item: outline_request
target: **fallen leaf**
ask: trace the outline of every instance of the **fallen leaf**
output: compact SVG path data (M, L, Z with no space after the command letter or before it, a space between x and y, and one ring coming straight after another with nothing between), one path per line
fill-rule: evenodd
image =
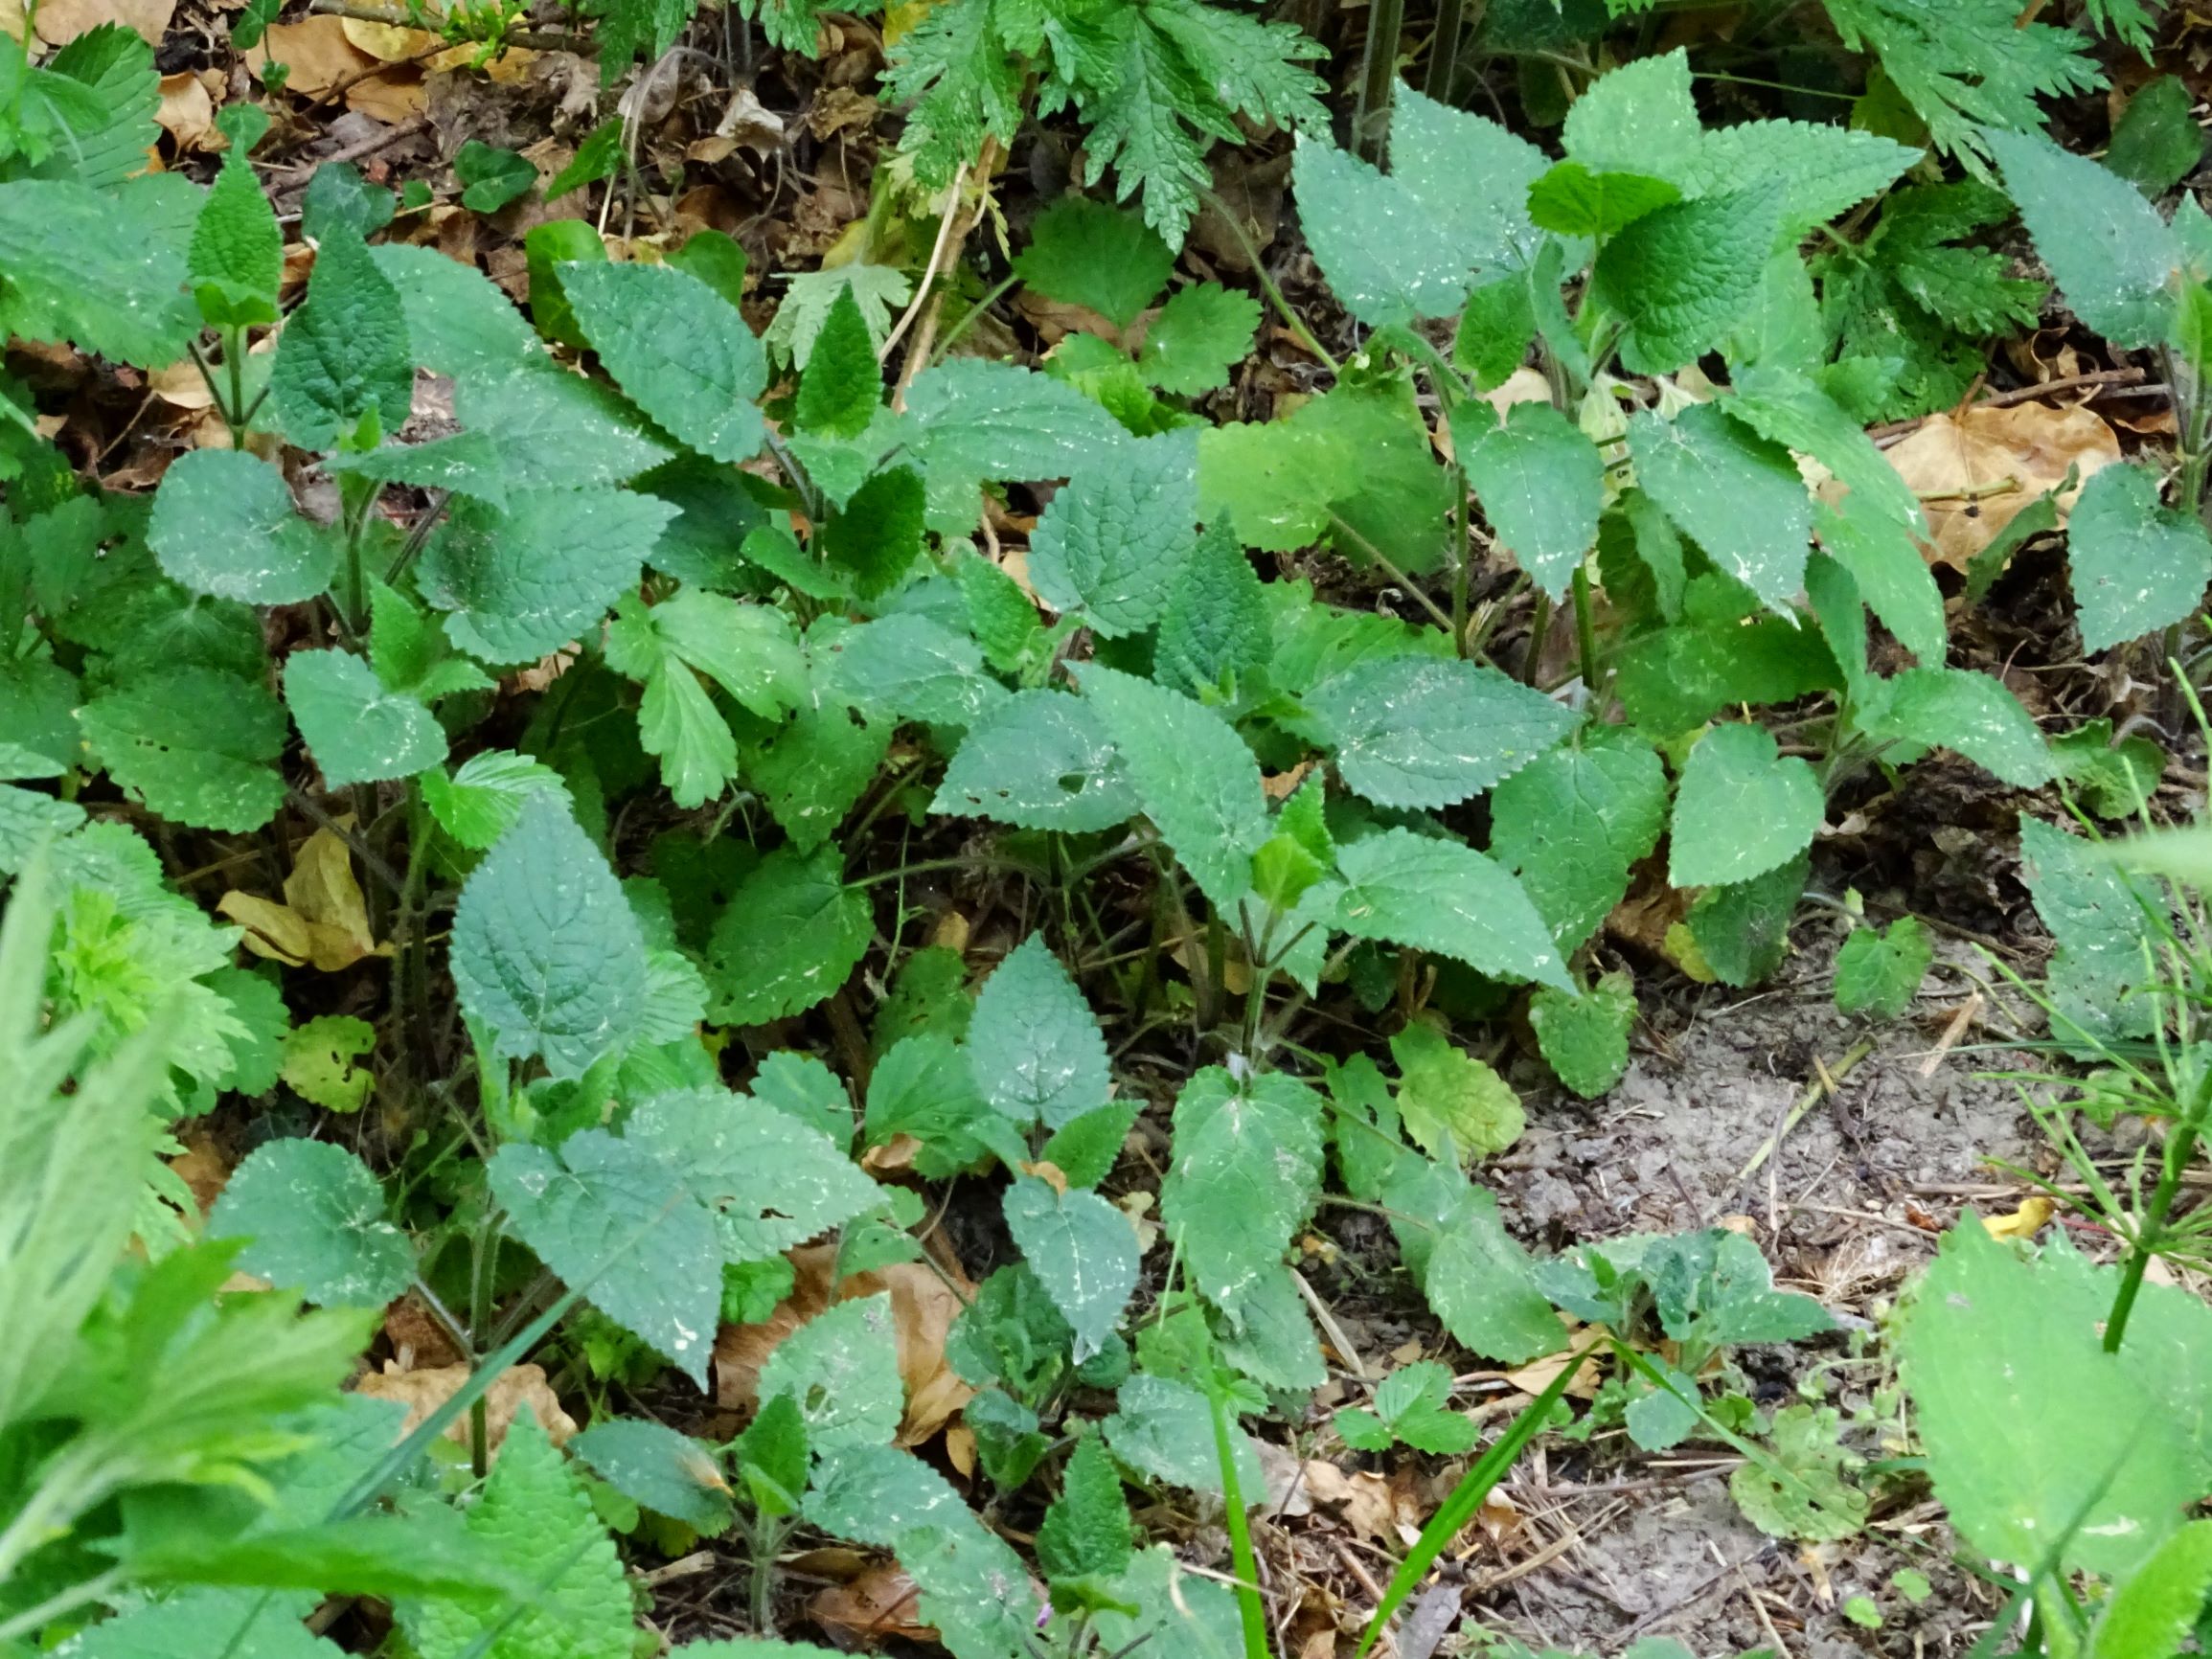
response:
M221 148L223 142L215 125L215 103L206 85L195 73L187 71L163 77L159 81L160 99L155 117L159 125L170 134L179 154Z
M1140 1256L1150 1254L1162 1238L1162 1228L1151 1214L1156 1195L1151 1191L1132 1191L1121 1194L1114 1202L1130 1222L1137 1235Z
M808 1604L810 1618L827 1631L840 1634L872 1648L889 1637L935 1644L935 1628L919 1622L919 1592L910 1578L895 1561L885 1559L864 1571L844 1584L833 1585L816 1594Z
M825 89L817 98L806 118L809 130L819 140L826 140L841 131L850 129L864 131L873 125L878 110L878 101L850 87L833 86Z
M1594 1398L1601 1381L1599 1352L1604 1347L1608 1333L1604 1326L1578 1327L1571 1315L1558 1315L1573 1333L1572 1346L1555 1354L1545 1355L1518 1368L1498 1374L1501 1379L1531 1398L1538 1398L1579 1353L1583 1356L1564 1392L1570 1397L1586 1400Z
M2055 1215L2055 1205L2048 1197L2037 1195L2025 1198L2017 1209L2004 1216L1983 1216L1983 1224L1991 1236L1997 1239L2032 1239Z
M1312 1513L1314 1499L1305 1481L1306 1465L1286 1447L1264 1440L1255 1442L1266 1483L1264 1506L1270 1518L1299 1518Z
M541 1367L526 1363L510 1369L494 1380L486 1395L488 1443L495 1453L518 1411L525 1403L556 1445L563 1445L578 1432L578 1425L559 1404ZM354 1391L370 1398L398 1400L408 1407L400 1437L413 1430L462 1389L472 1374L468 1365L456 1365L418 1371L403 1370L389 1360L385 1371L362 1376ZM468 1443L470 1412L464 1412L445 1428L444 1438L465 1444Z
M204 375L195 362L189 358L151 372L147 376L148 390L162 401L173 407L190 411L205 410L213 407L213 396Z
M46 0L36 9L35 27L39 38L51 45L62 45L104 23L120 23L134 30L152 46L160 47L176 8L176 0Z
M313 98L373 67L377 60L354 46L346 33L346 19L318 13L296 23L270 25L260 43L241 54L241 59L258 78L271 59L288 66L287 91Z
M947 1423L974 1394L946 1359L945 1345L950 1327L974 1288L954 1263L940 1263L952 1284L923 1262L903 1262L848 1277L831 1292L837 1250L835 1244L820 1244L788 1253L796 1275L793 1293L758 1325L721 1327L714 1351L718 1405L748 1414L756 1407L760 1368L784 1339L835 1302L889 1292L906 1403L897 1443L911 1447L929 1439Z
M418 70L395 66L393 70L351 83L343 94L348 108L394 125L422 113L428 104L427 84Z
M0 0L0 31L20 44L24 41L27 28L27 16L22 0Z
M443 42L439 36L428 32L408 27L355 18L341 18L342 32L350 42L360 51L383 62L404 62L440 50Z
M188 1132L181 1137L185 1150L168 1161L170 1170L184 1182L203 1215L210 1210L227 1184L233 1166L213 1138L205 1133Z
M463 72L477 71L494 84L513 86L526 83L531 79L533 67L539 55L531 49L513 47L480 64L475 61L480 47L466 42L444 50L423 60L422 67L429 71Z
M285 903L237 890L225 893L217 902L217 911L246 928L243 943L252 953L294 966L312 966L323 972L337 972L371 955L391 956L392 944L376 943L370 927L365 899L352 870L350 849L338 835L327 829L317 830L299 850L292 872L285 880Z
M1524 367L1515 371L1496 388L1480 396L1502 418L1516 404L1528 402L1549 402L1552 395L1550 384L1543 373L1532 367Z
M1930 562L1961 571L2027 506L2064 482L2070 467L2079 466L2081 480L2122 458L2112 428L2090 409L2031 402L2002 408L1972 407L1958 415L1937 414L1886 452L1890 464L1924 502L1931 533L1925 551ZM2059 499L2062 520L2075 498L2071 491Z

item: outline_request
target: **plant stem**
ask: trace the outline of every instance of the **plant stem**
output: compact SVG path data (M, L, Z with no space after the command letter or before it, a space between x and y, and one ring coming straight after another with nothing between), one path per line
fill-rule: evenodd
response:
M1353 151L1380 168L1387 157L1387 139L1396 83L1397 58L1403 28L1404 0L1376 0L1370 9L1360 92L1353 128Z
M470 1285L469 1329L476 1352L482 1351L490 1315L500 1228L496 1209L490 1212L472 1238ZM480 1392L469 1407L469 1437L472 1472L480 1480L488 1474L490 1454L487 1398Z
M1439 102L1449 102L1458 62L1459 44L1468 23L1468 0L1439 0L1424 85L1425 94Z
M756 1513L751 1538L750 1612L753 1634L764 1639L774 1639L773 1608L776 1556L781 1546L783 1532L776 1517Z
M2107 1352L2119 1352L2150 1261L2155 1253L2168 1216L2179 1192L2203 1124L2207 1104L2212 1102L2212 1076L2199 1082L2189 1112L2178 1122L2165 1140L2159 1179L2134 1233L2130 1255L2106 1325L2103 1346Z
M1553 607L1548 595L1539 589L1535 596L1535 607L1530 626L1530 638L1524 669L1524 682L1533 688L1537 686L1542 658L1550 634Z
M1266 1615L1259 1587L1257 1562L1235 1459L1234 1427L1225 1398L1218 1388L1207 1389L1217 1456L1220 1468L1235 1574L1246 1659L1270 1659Z
M1589 577L1586 564L1577 564L1572 577L1572 596L1575 613L1581 671L1586 697L1594 701L1599 694L1598 659Z
M1323 364L1334 376L1342 373L1338 361L1321 345L1289 305L1266 268L1260 251L1254 243L1243 221L1225 200L1211 192L1204 198L1230 231L1266 295L1302 348Z

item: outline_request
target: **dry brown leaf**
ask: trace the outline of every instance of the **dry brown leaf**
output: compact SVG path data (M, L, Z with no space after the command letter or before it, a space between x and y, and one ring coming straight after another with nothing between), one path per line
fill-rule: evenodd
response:
M936 1630L919 1621L919 1592L910 1578L894 1561L885 1560L872 1566L848 1581L818 1592L808 1604L811 1619L831 1633L839 1633L871 1648L888 1638L935 1643Z
M382 62L405 62L441 49L441 37L426 31L354 18L342 18L342 31L349 41L360 51Z
M213 1138L203 1132L188 1132L181 1136L185 1150L168 1161L170 1170L184 1182L203 1215L210 1210L227 1184L233 1166Z
M178 154L222 148L222 141L215 124L215 102L199 75L187 71L164 77L159 80L160 102L155 114L158 125L171 136Z
M159 48L176 8L176 0L46 0L37 7L35 22L37 36L50 45L62 45L104 23L120 23L134 30L151 45Z
M428 85L418 70L398 68L354 82L347 87L344 96L347 107L387 124L397 125L422 113L428 105Z
M20 44L24 41L27 29L27 15L22 0L0 0L0 31Z
M472 70L483 75L494 84L511 86L524 84L532 78L533 68L539 55L531 49L513 47L480 64L474 62L479 46L465 42L443 51L423 60L423 68L432 71L463 72Z
M873 125L878 111L878 101L850 87L832 85L820 93L806 118L809 128L817 140L826 140L838 132L849 129L864 131Z
M312 99L373 67L376 60L354 46L346 34L346 19L317 13L293 24L271 24L261 42L240 56L257 78L272 59L288 65L287 90Z
M2064 481L2070 467L2079 466L2081 479L2122 459L2117 439L2109 425L2087 407L2062 408L2033 402L1999 408L1973 407L1956 416L1937 413L1886 453L1891 465L1924 502L1930 529L1929 561L1960 571L2030 504ZM2062 519L2074 501L2071 492L2059 501Z
M952 1323L974 1288L953 1263L943 1264L953 1284L949 1285L925 1264L908 1261L848 1277L836 1287L835 1302L888 1292L906 1402L897 1443L908 1447L924 1443L945 1426L974 1394L947 1363L944 1347ZM760 1325L721 1327L715 1347L717 1404L748 1414L756 1406L759 1370L780 1342L832 1304L831 1282L838 1250L832 1243L789 1252L796 1277L792 1293Z
M1162 1238L1162 1227L1151 1215L1156 1197L1152 1192L1140 1190L1125 1193L1113 1201L1128 1218L1135 1230L1141 1256L1150 1254Z
M556 1445L564 1445L579 1426L560 1405L541 1366L525 1364L509 1369L493 1381L486 1396L489 1444L495 1453L519 1409L526 1404ZM472 1372L466 1364L406 1372L388 1360L385 1372L364 1375L355 1386L355 1392L372 1398L399 1400L408 1407L401 1436L417 1427L467 1383ZM469 1413L463 1413L445 1428L445 1438L466 1444L469 1434Z
M219 912L246 928L243 943L255 954L294 966L312 966L323 972L337 972L371 955L390 956L392 944L376 943L370 927L365 899L352 870L350 848L336 833L320 829L301 846L293 870L285 882L285 903L235 890L225 893L217 904Z
M1480 396L1502 419L1514 405L1526 402L1548 402L1551 398L1551 386L1542 372L1532 367L1524 367L1515 371L1496 388Z
M204 375L195 362L188 358L148 374L148 388L154 396L171 406L190 411L205 410L213 407L213 397Z

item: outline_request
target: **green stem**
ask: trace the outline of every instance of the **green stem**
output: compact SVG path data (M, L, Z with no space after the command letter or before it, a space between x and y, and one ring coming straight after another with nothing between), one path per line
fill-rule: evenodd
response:
M774 1639L773 1607L776 1557L781 1547L784 1532L776 1517L756 1513L751 1538L750 1610L753 1634L764 1639Z
M1396 83L1397 58L1403 29L1404 0L1375 0L1369 11L1369 27L1363 60L1361 88L1352 134L1354 152L1380 167L1384 164Z
M476 1352L482 1352L490 1316L500 1231L497 1211L490 1212L472 1239L469 1326ZM480 1393L469 1407L469 1431L471 1465L474 1475L480 1480L488 1474L490 1458L487 1397Z
M1578 564L1572 577L1572 593L1576 621L1581 671L1586 695L1594 703L1599 694L1598 659L1589 577L1585 564Z
M1266 1615L1259 1586L1257 1561L1235 1458L1234 1428L1225 1398L1218 1388L1207 1389L1217 1456L1222 1477L1226 1514L1246 1659L1270 1659Z
M225 370L230 388L230 407L224 417L232 427L234 446L241 446L245 428L250 420L250 413L245 406L243 363L246 351L245 330L235 326L222 330Z
M1550 634L1553 607L1549 596L1539 589L1537 593L1530 629L1530 640L1524 672L1524 682L1533 688L1537 686L1542 658Z
M1449 629L1453 627L1453 618L1374 543L1336 512L1330 511L1331 528L1349 540L1404 592L1421 605L1440 626Z
M2200 1082L2191 1109L2167 1135L2158 1180L2135 1232L2121 1282L2106 1323L2103 1347L2108 1353L2119 1352L2150 1261L2156 1252L2168 1216L2179 1193L2203 1123L2207 1104L2212 1102L2212 1076Z
M949 354L952 347L976 321L1020 282L1019 275L1010 275L994 286L964 313L960 319L943 337L932 352L930 360L932 365L944 361Z
M1341 374L1340 364L1317 340L1290 306L1266 269L1264 260L1242 220L1228 203L1217 194L1208 192L1205 199L1227 227L1248 262L1265 294L1301 346L1325 366L1333 375Z
M1425 95L1439 102L1449 102L1458 63L1460 42L1468 27L1469 0L1439 0L1424 87Z

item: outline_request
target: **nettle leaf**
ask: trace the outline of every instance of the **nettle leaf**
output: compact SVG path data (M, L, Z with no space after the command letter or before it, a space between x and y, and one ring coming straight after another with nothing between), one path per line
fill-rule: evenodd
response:
M1924 667L1940 666L1946 657L1948 643L1942 596L1917 545L1902 524L1849 508L1839 512L1822 503L1815 506L1815 529L1823 550L1849 572L1864 602Z
M454 260L431 248L382 242L370 250L372 260L399 295L414 357L422 366L459 380L487 377L499 380L515 370L548 361L544 348L523 315L506 294L471 265Z
M1102 1424L1106 1443L1118 1459L1138 1474L1197 1491L1220 1494L1223 1489L1210 1403L1197 1386L1174 1378L1141 1373L1129 1376L1119 1388L1116 1411ZM1265 1491L1264 1471L1255 1443L1243 1430L1232 1424L1230 1437L1241 1490L1247 1496Z
M555 1150L518 1141L499 1148L488 1165L492 1194L506 1210L514 1231L549 1267L572 1286L587 1286L592 1303L703 1386L718 1318L722 1258L711 1216L687 1192L682 1174L643 1147L595 1128L575 1132Z
M1804 758L1780 756L1775 739L1761 726L1726 723L1710 730L1691 751L1681 772L1672 826L1669 878L1676 887L1717 886L1749 880L1789 862L1807 848L1821 826L1826 805L1817 778Z
M987 671L980 648L972 639L920 612L900 612L866 623L839 636L829 650L832 663L828 688L873 719L891 721L912 719L934 725L968 726L1005 701L1009 692Z
M1671 178L1698 154L1705 139L1692 93L1692 80L1686 49L1677 50L1631 61L1594 80L1568 110L1561 137L1566 154L1593 170L1638 171Z
M486 1601L441 1600L399 1603L399 1623L422 1659L605 1659L626 1651L636 1628L630 1590L612 1540L594 1513L591 1502L531 1411L516 1414L479 1501L465 1513L468 1537L494 1555L514 1581L531 1586L533 1593L517 1618L505 1596Z
M1632 977L1624 970L1607 974L1578 997L1546 987L1531 998L1529 1019L1543 1057L1565 1087L1584 1099L1599 1099L1625 1076L1630 1060L1630 1037L1637 1011Z
M806 433L845 438L858 438L877 416L882 402L883 381L874 338L850 286L840 290L829 310L802 375L795 412L799 427Z
M1657 375L1675 371L1719 346L1741 321L1760 284L1762 273L1780 235L1784 198L1779 186L1770 185L1663 207L1632 222L1606 244L1593 266L1592 292L1628 325L1619 348L1623 365L1635 374Z
M285 663L284 684L285 700L328 787L334 789L353 784L409 777L440 764L445 757L446 737L430 711L415 698L386 690L367 662L347 650L296 651Z
M156 815L181 825L241 833L260 829L270 820L285 798L285 784L274 763L282 754L287 730L282 707L263 686L208 669L187 668L154 673L95 698L78 711L81 731L112 780L140 797Z
M1852 514L1880 513L1915 532L1926 529L1917 495L1866 435L1860 423L1827 396L1813 380L1791 369L1754 363L1736 371L1733 393L1726 400L1727 410L1765 438L1815 460L1851 490Z
M1207 898L1221 909L1232 907L1251 889L1251 858L1271 831L1258 761L1226 720L1203 705L1131 675L1092 663L1080 675L1083 694L1119 751L1132 787L1145 811Z
M1813 514L1805 486L1787 450L1731 420L1720 406L1707 403L1685 408L1671 423L1649 412L1630 418L1628 440L1641 487L1683 534L1695 539L1722 569L1741 580L1772 608L1785 607L1802 587Z
M147 539L164 573L194 592L258 604L292 603L318 596L328 588L340 550L336 536L297 513L290 489L278 469L242 450L197 448L176 459L162 477L148 524Z
M499 375L488 374L459 379L455 393L456 411L464 427L483 435L496 446L513 489L581 490L628 480L671 461L675 453L650 434L653 429L611 389L580 375L550 367L535 367Z
M1013 261L1015 271L1028 286L1050 299L1087 308L1105 317L1116 330L1126 329L1165 288L1175 256L1165 240L1134 214L1073 193L1052 201L1034 222L1031 244Z
M738 770L737 740L700 678L718 685L741 706L764 719L778 719L807 695L806 664L787 616L779 610L688 587L649 608L634 595L623 596L605 637L608 665L647 686L639 711L640 740L647 752L661 757L663 777L677 807L694 807L719 796Z
M2102 467L2084 484L2068 522L2069 565L2085 651L2097 651L2186 620L2196 609L2212 576L2212 540L2197 518L2160 506L2157 483L2147 470L2130 465Z
M927 495L925 482L916 469L901 466L870 476L819 531L820 555L832 567L852 573L855 590L864 599L877 599L901 585L922 553L927 526Z
M647 964L643 933L609 866L572 818L564 802L543 791L525 799L513 824L466 881L454 916L449 966L466 1013L493 1035L498 1055L541 1057L554 1078L576 1078L603 1056L620 1049L635 1035L647 1001Z
M1293 159L1293 184L1301 221L1316 262L1336 298L1361 321L1376 329L1453 315L1460 309L1472 274L1472 262L1453 230L1425 213L1407 184L1326 143L1301 136Z
M1129 1568L1133 1553L1133 1532L1120 1475L1101 1438L1090 1436L1080 1440L1063 1471L1061 1495L1049 1505L1036 1539L1039 1564L1055 1580L1115 1576Z
M1468 799L1516 772L1574 729L1580 718L1568 709L1496 670L1453 658L1401 656L1370 659L1321 684L1305 701L1320 723L1346 784L1370 801L1390 807L1441 807Z
M1105 1040L1082 992L1038 935L1033 934L1000 962L977 996L967 1040L969 1058L986 1101L1020 1125L1058 1129L1106 1102L1111 1083Z
M927 1178L938 1179L977 1168L993 1156L1012 1167L1027 1159L1027 1146L1011 1120L986 1102L965 1056L943 1032L926 1031L897 1040L878 1061L869 1080L865 1112L865 1139L870 1146L882 1146L901 1134L910 1134L923 1144L914 1168Z
M811 1122L715 1087L659 1093L635 1106L624 1127L624 1138L679 1172L687 1190L714 1215L726 1261L766 1261L883 1205L884 1193L848 1156L837 1140Z
M272 324L277 321L283 261L283 235L269 199L239 147L232 146L195 220L188 256L189 278L203 317L215 328Z
M1604 497L1604 464L1595 444L1575 424L1549 404L1531 401L1514 405L1501 424L1479 433L1466 450L1464 466L1494 532L1539 588L1558 601L1595 539Z
M1250 295L1211 283L1197 283L1176 289L1148 327L1137 359L1137 368L1151 385L1171 396L1197 397L1228 384L1232 368L1249 352L1261 319L1261 307Z
M1991 675L1963 670L1912 668L1869 687L1868 706L1859 718L1870 732L1914 743L1954 749L2008 784L2028 788L2050 781L2057 773L2056 762L2036 722L2002 683Z
M1087 701L1057 690L1037 689L1020 691L974 722L951 760L931 807L936 813L982 816L1026 828L1078 832L1098 831L1124 823L1142 809L1119 756Z
M1896 1019L1909 1006L1933 960L1933 940L1925 924L1907 916L1883 928L1861 926L1854 929L1836 954L1834 991L1836 1008L1843 1012L1870 1012L1882 1019Z
M2043 261L2070 308L2087 326L2122 347L2144 347L2162 342L2175 308L2169 284L2183 260L2175 235L2134 185L2087 157L2068 153L2040 132L2006 132L1993 126L1982 134Z
M1546 924L1517 881L1496 863L1459 843L1396 829L1340 847L1337 869L1348 886L1336 900L1332 921L1344 932L1450 956L1494 978L1571 987Z
M761 447L764 427L755 400L767 383L766 354L736 307L696 277L673 265L582 261L561 266L561 290L608 372L637 405L677 440L718 461L748 461Z
M907 392L909 445L931 473L965 480L1041 480L1070 477L1100 452L1124 443L1127 435L1112 416L1079 391L1052 377L1014 365L973 357L959 357L923 371Z
M401 1292L414 1277L415 1254L405 1235L385 1218L385 1193L374 1174L351 1151L324 1142L283 1138L261 1146L238 1166L209 1216L209 1238L245 1238L250 1240L237 1260L242 1269L324 1306L380 1307Z
M1002 1205L1008 1228L1025 1261L1064 1316L1075 1336L1073 1358L1079 1365L1098 1352L1114 1329L1139 1279L1140 1258L1135 1233L1127 1216L1105 1198L1077 1187L1060 1193L1043 1179L1024 1176L1007 1190Z
M1319 1192L1322 1162L1322 1098L1304 1083L1282 1073L1265 1073L1240 1081L1220 1067L1207 1067L1183 1085L1173 1113L1173 1162L1161 1188L1161 1220L1181 1247L1187 1272L1209 1300L1233 1311L1280 1262L1295 1228L1308 1217Z
M515 493L506 513L475 501L458 502L421 556L418 580L424 599L446 614L445 630L459 648L491 664L533 662L588 630L627 592L633 589L661 532L677 515L675 505L655 497L612 489L532 489Z
M1534 1262L1503 1228L1493 1194L1471 1183L1457 1167L1402 1157L1381 1194L1406 1267L1451 1335L1475 1352L1515 1365L1562 1349L1566 1338L1550 1300L1537 1287Z
M1402 1074L1396 1102L1402 1125L1412 1139L1434 1157L1445 1161L1468 1161L1503 1151L1518 1140L1526 1125L1520 1100L1494 1068L1463 1051L1433 1026L1416 1021L1391 1039L1391 1053Z
M1209 528L1200 537L1170 594L1159 625L1154 650L1154 679L1161 683L1200 695L1244 681L1246 675L1266 666L1273 650L1267 590L1236 536L1223 526Z
M378 432L396 432L405 423L413 408L414 360L399 294L374 262L361 237L339 234L323 240L308 281L306 303L288 318L281 335L268 387L271 409L288 439L303 449L331 449L353 434L366 416L374 416Z
M887 1446L897 1434L904 1407L904 1385L901 1377L890 1294L880 1293L837 1304L799 1328L774 1349L761 1369L757 1388L762 1401L789 1397L805 1422L810 1445L820 1455L851 1448Z
M463 185L462 205L479 214L492 214L526 195L538 180L536 167L517 151L502 149L474 139L464 142L451 163L458 182Z
M1081 614L1093 630L1108 639L1138 631L1156 622L1197 540L1197 451L1193 434L1177 432L1119 445L1075 472L1039 517L1031 543L1029 575L1038 596L1057 610Z
M10 331L25 338L65 340L117 361L151 366L174 363L199 330L196 308L185 291L186 246L198 194L181 175L161 174L127 179L116 190L100 190L73 180L17 178L0 184L0 266L10 273Z
M600 1421L573 1439L568 1449L609 1485L635 1504L685 1523L705 1536L714 1536L728 1529L734 1517L732 1502L712 1452L699 1443L658 1422L641 1419L612 1419Z
M424 773L420 781L425 805L440 827L465 849L487 851L513 828L531 795L548 792L565 805L569 796L559 774L536 760L507 750L487 750L470 757L448 776L441 767Z
M846 981L873 937L874 920L865 890L844 884L841 855L832 845L804 856L786 849L770 853L743 879L715 922L706 966L713 998L708 1014L716 1023L752 1026L804 1011L825 999Z
M1581 734L1574 743L1547 751L1499 785L1492 797L1492 853L1516 873L1527 894L1565 950L1582 943L1627 894L1630 867L1653 851L1665 826L1668 792L1664 765L1649 744L1619 729L1593 727Z

